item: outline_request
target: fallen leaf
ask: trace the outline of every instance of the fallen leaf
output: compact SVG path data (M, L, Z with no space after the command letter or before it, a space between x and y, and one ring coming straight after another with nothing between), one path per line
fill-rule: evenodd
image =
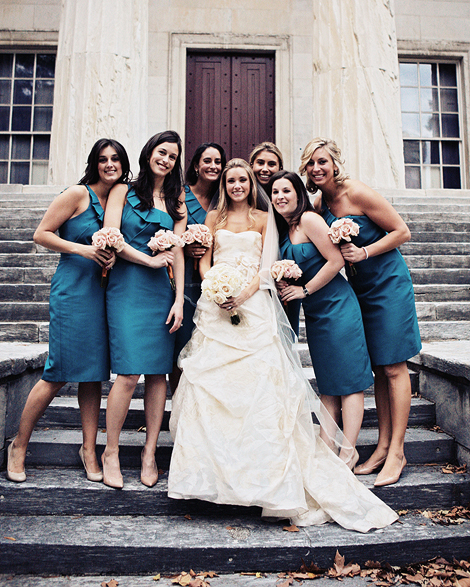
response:
M292 526L284 526L283 529L284 531L291 532L299 532L299 528L295 525L290 525Z
M4 536L5 539L12 541L17 541L17 539L13 537L8 536Z
M288 577L286 580L281 583L277 583L276 586L277 587L288 587L292 585L294 581L295 580L291 577Z
M187 514L183 517L189 520L192 520L192 518L190 514Z
M160 573L159 573L153 577L154 582L155 581L159 581L161 577Z
M108 582L104 581L101 583L101 587L116 587L120 584L115 580L113 579Z

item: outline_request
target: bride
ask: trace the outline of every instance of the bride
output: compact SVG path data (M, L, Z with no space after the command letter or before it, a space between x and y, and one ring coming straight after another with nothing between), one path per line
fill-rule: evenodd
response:
M319 436L318 425L313 424L311 414L312 409L323 428L330 430L331 424L325 425L324 418L328 417L303 374L296 351L292 349L293 336L277 297L268 269L277 258L278 241L272 212L258 211L256 182L250 166L242 159L232 159L222 172L219 205L206 216L206 223L214 236L214 244L199 261L202 278L213 264L224 263L237 267L244 275L246 285L238 295L219 305L200 297L194 319L195 327L191 339L180 355L180 364L183 374L173 400L170 428L174 441L169 477L169 496L178 499L200 499L216 503L263 507L262 516L289 519L298 526L316 525L333 520L346 528L363 532L388 525L397 519L397 515L361 483ZM240 324L232 324L231 315L238 313ZM329 445L341 444L342 439L334 438Z

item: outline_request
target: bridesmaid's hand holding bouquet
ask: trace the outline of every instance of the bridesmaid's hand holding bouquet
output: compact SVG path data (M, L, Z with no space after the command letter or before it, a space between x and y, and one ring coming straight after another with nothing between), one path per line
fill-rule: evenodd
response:
M92 244L102 250L112 250L118 253L122 251L126 243L122 234L118 228L114 227L103 227L92 235ZM108 278L108 270L104 265L102 268L101 278L100 287L106 287Z
M358 236L359 232L359 225L349 218L341 218L334 221L331 225L328 231L331 241L335 244L340 244L343 242L351 242L351 236ZM349 261L349 265L351 270L351 275L356 275L357 272L353 263Z
M302 271L298 265L292 260L285 259L283 260L279 260L274 263L271 268L271 275L274 279L278 288L282 290L278 285L281 280L291 284L302 276ZM287 306L287 302L284 302L284 306Z
M200 248L206 249L212 246L213 241L213 237L209 229L206 225L200 224L194 224L192 225L188 225L187 230L183 233L181 237L186 247L195 243L200 246ZM194 257L194 270L198 270L199 259L198 257ZM190 256L194 256L191 253Z
M174 234L173 231L160 229L155 234L148 243L148 247L156 254L156 253L172 249L174 246L183 247L184 245L182 238ZM167 265L167 270L171 286L174 292L176 289L175 280L171 264Z

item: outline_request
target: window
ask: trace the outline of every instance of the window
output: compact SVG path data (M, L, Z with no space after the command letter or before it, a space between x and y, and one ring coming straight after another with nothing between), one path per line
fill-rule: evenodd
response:
M0 53L0 183L37 184L45 184L47 180L54 86L55 54L49 53Z
M458 64L446 62L400 62L401 103L405 168L405 178L406 188L411 189L421 188L425 189L436 188L460 189L462 185L461 175L462 161L462 146L459 115L458 78Z

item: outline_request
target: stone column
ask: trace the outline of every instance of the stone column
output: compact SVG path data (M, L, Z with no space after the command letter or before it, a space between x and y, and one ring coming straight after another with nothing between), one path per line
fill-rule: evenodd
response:
M147 139L148 65L148 2L140 0L62 0L62 10L56 68L49 176L49 182L58 185L69 185L77 182L85 169L87 155L96 140L103 137L113 138L122 143L128 152L134 174L138 172L137 161L140 150Z
M314 70L313 83L314 135L333 138L341 148L346 162L346 168L352 177L361 180L374 187L393 188L404 188L404 171L396 36L392 0L313 0L315 21L314 28Z

